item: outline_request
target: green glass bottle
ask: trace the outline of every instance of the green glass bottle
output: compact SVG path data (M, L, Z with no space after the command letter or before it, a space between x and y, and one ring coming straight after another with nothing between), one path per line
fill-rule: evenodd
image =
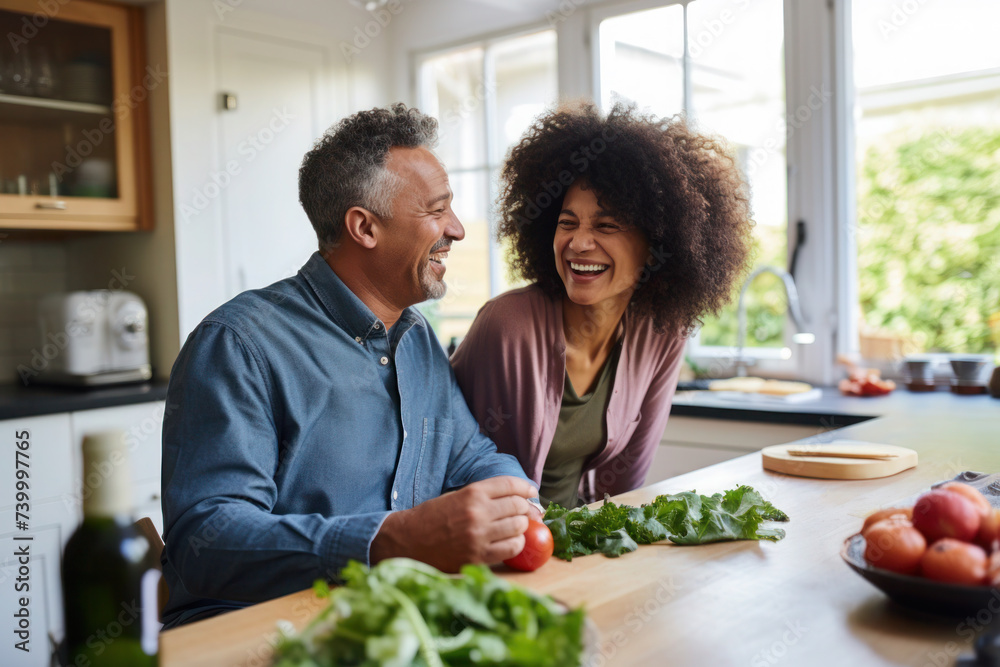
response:
M65 621L64 664L82 667L142 667L158 665L158 637L160 626L158 615L157 595L160 573L156 568L149 542L133 525L131 519L131 484L124 433L120 431L109 431L86 436L83 442L84 479L83 492L83 522L67 542L62 561L62 583Z

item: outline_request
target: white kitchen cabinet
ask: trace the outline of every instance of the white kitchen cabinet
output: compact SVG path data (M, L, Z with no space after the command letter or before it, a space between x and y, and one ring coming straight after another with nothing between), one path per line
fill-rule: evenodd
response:
M14 665L28 667L49 667L51 651L50 635L61 638L63 633L60 575L61 553L63 547L80 520L80 508L72 497L73 483L81 474L74 460L70 414L63 413L0 421L0 490L0 616L3 620L2 631L7 639L0 644L0 665ZM29 466L20 470L28 470L27 485L27 530L19 530L16 522L24 518L17 515L17 442L23 441L24 432L28 437L27 457L19 458ZM28 652L21 651L14 645L22 640L14 632L22 596L28 600ZM19 563L18 549L26 545L28 549L27 563ZM19 571L23 564L27 572Z
M12 509L15 504L15 434L26 431L30 434L28 452L30 495L32 505L43 499L57 498L71 489L73 483L79 476L79 467L74 467L71 440L71 419L68 413L0 421L0 489L4 489L0 501L0 510ZM10 526L0 525L0 533L5 532Z
M647 485L719 463L749 453L742 450L702 445L678 445L661 442L646 480Z
M72 413L72 430L74 442L81 443L86 434L109 429L121 429L126 433L133 488L133 514L136 519L146 516L150 518L161 534L163 529L160 501L160 478L162 443L161 438L162 424L166 407L164 401L159 401L126 406L91 410ZM79 493L82 486L82 474L74 480L74 489Z
M49 635L60 640L63 635L60 574L62 548L82 519L83 473L81 443L86 434L107 429L120 429L126 432L132 476L134 517L149 516L162 534L160 495L161 433L165 402L159 401L133 405L0 421L0 488L3 494L0 498L0 616L8 624L0 627L9 639L21 596L29 597L30 629L30 654L16 649L13 641L0 642L0 666L49 667L51 650ZM16 504L15 433L29 432L29 530L17 530ZM30 544L29 591L16 591L19 564L15 552L23 544ZM31 541L15 541L15 537L31 537Z
M785 443L820 434L831 429L826 427L767 423L735 420L680 416L671 416L645 482L650 484L759 450L766 446Z
M161 464L161 435L165 406L163 400L126 406L97 409L71 413L72 421L72 436L78 450L84 436L89 433L112 429L122 429L126 434L133 485L155 480L159 483ZM137 504L145 499L133 498ZM79 485L81 480L74 480L75 484Z
M60 571L62 549L80 520L76 507L61 500L50 501L42 503L32 501L28 531L17 530L15 526L15 508L0 511L0 605L0 617L5 640L0 645L0 665L15 665L19 667L49 667L51 648L50 636L61 639L63 635ZM21 597L28 597L29 629L29 653L15 648L15 643L22 641L13 634L15 619ZM29 553L26 577L19 569L22 565L14 553L21 545L28 545ZM31 536L31 541L15 541L15 537ZM26 585L27 591L17 589Z

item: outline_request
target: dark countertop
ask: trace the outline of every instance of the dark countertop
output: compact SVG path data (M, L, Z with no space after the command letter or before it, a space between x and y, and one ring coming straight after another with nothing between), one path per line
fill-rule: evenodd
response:
M167 381L154 381L152 382L112 386L103 388L81 389L44 386L0 385L0 420L20 418L127 405L164 400L167 392Z
M966 414L991 416L1000 419L1000 401L987 395L973 396L958 396L945 389L924 393L914 393L900 387L887 396L869 397L845 397L835 388L823 388L821 398L799 403L743 402L720 398L711 391L677 392L673 401L670 415L820 426L832 429L864 422L874 418L901 415L935 415L954 417Z
M888 396L863 398L842 396L836 388L824 388L822 398L800 403L747 403L724 399L709 391L678 392L674 398L671 415L682 416L818 426L830 429L853 425L879 417L910 414L952 416L967 414L985 415L1000 418L1000 401L987 396L957 396L945 390L927 393L912 393L901 387ZM153 382L93 389L64 388L43 386L0 385L0 420L135 404L166 399L167 381Z

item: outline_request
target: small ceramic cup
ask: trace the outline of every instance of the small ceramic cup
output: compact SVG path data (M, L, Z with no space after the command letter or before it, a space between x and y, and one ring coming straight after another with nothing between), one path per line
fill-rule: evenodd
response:
M988 363L984 360L980 359L951 359L950 362L959 386L982 386L984 383L982 377L982 372Z
M934 374L933 363L928 359L909 359L904 362L909 378L906 384L907 388L913 392L927 392L935 390Z
M905 363L910 378L914 381L933 381L933 368L930 360L907 360Z

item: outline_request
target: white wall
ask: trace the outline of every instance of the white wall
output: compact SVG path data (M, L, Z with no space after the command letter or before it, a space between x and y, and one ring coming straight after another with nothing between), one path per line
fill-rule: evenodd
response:
M330 123L355 110L387 103L388 78L386 74L388 47L385 39L375 39L349 61L341 53L340 43L352 41L355 27L370 21L369 15L345 2L302 0L292 3L273 0L166 0L166 31L171 70L170 83L171 144L178 295L178 325L182 341L205 315L226 300L222 224L218 200L212 201L195 216L184 217L179 213L222 167L218 163L218 94L214 56L214 36L219 27L319 46L327 53L328 70L326 80Z

